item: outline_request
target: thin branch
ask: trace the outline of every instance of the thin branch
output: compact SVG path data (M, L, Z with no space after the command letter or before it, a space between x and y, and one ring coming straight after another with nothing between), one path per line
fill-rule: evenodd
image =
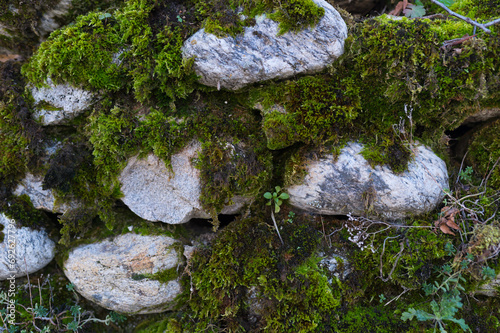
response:
M485 24L482 24L469 18L454 12L440 2L436 0L431 0L431 2L439 6L449 13L449 14L458 18L472 25L481 29L487 33L491 33L491 31L486 27L500 22L500 18L493 21L489 22Z
M500 23L500 18L499 18L497 19L496 19L487 23L484 24L485 28L486 27L499 23Z
M383 263L382 258L384 254L385 250L385 243L387 239L392 238L396 238L400 236L395 236L393 237L388 237L384 240L382 254L381 252L380 259L380 277L383 282L386 282L390 280L393 273L404 250L404 242L400 242L400 251L396 257L396 259L391 270L386 278L383 277Z
M271 216L276 230L281 241L282 245L284 245L284 243L279 232L279 230L276 222L275 219L273 211L273 207L271 207Z

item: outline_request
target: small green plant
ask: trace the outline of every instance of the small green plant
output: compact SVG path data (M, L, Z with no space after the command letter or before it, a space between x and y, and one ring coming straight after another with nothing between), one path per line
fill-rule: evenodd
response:
M451 265L443 265L439 277L442 277L442 282L435 281L433 285L425 283L423 289L427 296L437 296L437 300L431 300L430 305L432 313L419 309L410 308L402 314L401 319L404 321L415 318L420 321L426 321L431 320L435 323L434 332L438 326L441 333L446 333L445 326L445 321L450 321L458 324L463 331L471 331L464 319L456 319L455 314L461 309L463 305L461 301L460 292L465 290L461 284L466 279L462 277L462 271L453 272Z
M14 300L16 305L14 310L17 317L22 318L23 322L18 322L14 325L8 320L7 311L0 311L0 329L9 332L28 332L77 332L82 330L87 323L101 323L107 326L111 323L121 323L127 318L114 312L109 313L104 320L95 318L93 312L82 308L78 303L80 297L76 294L73 283L66 284L66 290L74 293L75 303L71 306L69 310L59 307L52 303L54 296L52 293L54 289L49 276L41 283L39 279L37 285L33 285L29 279L27 284L28 290L27 294L28 298L24 299L21 297L14 299L4 291L0 291L0 304L5 305L9 305ZM36 293L34 289L39 289ZM48 302L45 298L49 298Z
M483 280L489 279L493 279L496 277L496 273L494 269L487 266L484 266L482 270Z
M468 182L472 182L473 167L469 166L464 170L462 170L459 172L459 176L460 180Z
M271 217L273 221L274 225L282 244L284 245L284 243L279 232L279 230L274 216L274 212L279 214L280 210L280 206L282 205L283 201L289 199L289 195L286 193L280 191L282 190L280 186L276 186L275 188L275 192L271 193L272 192L266 192L263 197L269 200L267 204L266 205L270 206L274 204L274 210L271 210Z
M271 206L274 202L274 212L279 214L280 210L280 206L282 205L283 201L289 199L289 195L288 194L283 192L281 194L281 189L280 185L275 187L275 192L271 193L272 192L267 192L264 194L264 198L268 199L270 201L265 205Z

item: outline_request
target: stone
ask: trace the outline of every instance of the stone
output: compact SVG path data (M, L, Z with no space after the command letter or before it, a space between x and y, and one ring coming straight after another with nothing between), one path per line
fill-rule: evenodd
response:
M18 184L13 193L18 196L23 195L27 195L36 209L41 209L49 212L58 213L64 213L70 209L78 207L78 203L74 202L67 203L57 202L57 201L51 189L45 190L43 189L42 185L44 177L39 175L34 175L28 172L22 181Z
M262 15L256 17L256 24L245 28L243 33L234 37L219 38L201 29L184 42L182 50L184 60L195 56L193 68L196 74L200 77L199 82L208 86L236 90L253 83L273 79L282 79L289 78L298 74L311 74L321 71L343 53L344 41L347 37L347 27L340 15L332 6L323 0L312 0L318 5L325 9L325 14L315 27L304 29L297 33L290 31L278 37L278 23Z
M182 245L172 238L167 236L144 236L133 233L128 233L91 244L78 246L70 251L68 258L64 263L64 271L67 277L75 287L75 290L87 299L107 309L126 314L139 314L158 313L172 309L175 304L175 299L183 290L177 278L162 282L154 279L154 274L167 270L176 270L181 263L182 253L178 253L177 249L182 252Z
M192 159L196 158L201 150L201 143L193 142L181 152L172 156L171 161L172 170L167 169L164 162L152 153L143 159L139 159L137 155L131 158L122 172L119 178L123 195L122 201L136 214L142 218L153 222L160 221L171 224L178 224L185 223L194 218L209 219L210 215L203 210L200 202L201 186L200 173L192 163ZM219 213L223 214L236 214L248 202L247 198L236 196L233 200L234 204L226 207Z
M12 276L19 277L31 274L43 268L51 262L55 255L55 244L49 237L45 230L36 230L26 227L18 227L17 222L9 218L4 214L0 212L0 227L3 241L0 244L0 252L3 256L0 262L0 280L4 280ZM10 252L13 248L14 246L14 252Z
M351 272L351 268L347 258L341 255L337 254L326 254L322 252L318 253L318 255L321 259L319 263L319 267L325 267L330 273L341 281L344 281ZM328 283L332 284L334 280L329 279Z
M465 119L461 125L462 126L466 125L471 126L488 121L491 121L495 119L500 118L500 108L485 108L473 114Z
M78 116L92 105L96 98L94 94L79 88L76 88L68 84L54 84L49 78L47 81L48 87L37 88L32 86L31 92L35 102L36 111L33 114L34 119L39 121L43 125L53 125L64 124Z
M448 175L445 163L429 149L422 145L413 147L414 159L408 164L408 169L400 174L396 174L387 166L381 166L371 167L361 154L363 145L351 142L344 147L335 161L333 155L327 155L317 160L309 160L305 162L306 175L302 184L289 186L286 190L290 196L289 205L313 213L328 215L345 215L349 214L392 219L398 219L431 211L441 202L444 196L444 190L448 188Z

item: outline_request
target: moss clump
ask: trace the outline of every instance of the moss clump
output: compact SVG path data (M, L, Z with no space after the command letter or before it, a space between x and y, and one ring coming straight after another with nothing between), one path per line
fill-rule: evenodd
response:
M49 233L54 230L52 224L45 213L34 208L34 207L30 199L27 195L23 195L19 196L12 196L0 204L0 210L8 217L14 219L19 226L28 227L34 229L46 228Z
M203 24L206 31L220 36L235 35L243 32L243 27L251 25L255 23L254 17L261 14L268 13L269 18L279 22L279 35L289 31L298 31L316 25L324 14L324 9L318 6L311 0L285 0L278 3L267 0L254 0L250 1L234 0L229 1L217 0L202 1L196 0L197 11L201 16L206 18ZM243 9L241 13L236 12L239 7ZM240 18L241 14L248 18Z
M44 134L42 128L31 117L30 111L32 104L32 99L29 93L24 92L24 81L20 73L20 64L12 61L9 61L0 65L0 145L2 148L0 151L0 181L7 185L13 181L17 176L21 175L29 168L35 168L39 166L40 157L44 155L43 143L44 139Z
M404 142L400 137L392 137L386 136L384 142L378 145L377 145L372 141L368 141L368 144L364 146L361 155L369 162L372 167L376 165L388 165L394 173L406 171L409 161L413 158L411 149L408 142Z
M282 228L282 236L286 246L282 247L276 234L269 225L264 224L255 218L235 222L225 228L211 246L196 253L188 267L193 288L189 304L197 323L183 322L183 329L195 332L204 329L209 325L216 327L224 327L233 332L242 330L248 324L241 320L249 315L261 318L258 328L276 332L288 332L292 330L300 332L325 331L335 316L332 312L339 304L339 292L328 283L328 279L318 267L318 260L313 256L319 242L319 234L305 225Z
M493 169L494 165L500 157L500 141L498 137L498 131L500 127L500 121L498 120L476 133L470 146L470 153L469 158L474 169L484 180L491 171L491 175L487 184L497 189L500 188L500 169L498 165Z
M409 118L408 110L405 106L411 107L411 120L417 137L439 137L444 129L455 128L467 115L467 107L479 102L487 104L498 103L498 73L493 70L498 59L498 37L494 34L466 41L460 45L460 52L450 48L441 47L444 38L459 37L452 34L461 32L450 25L449 31L445 33L441 21L415 20L404 19L395 21L383 17L375 20L368 20L353 29L354 38L348 38L345 57L332 68L332 73L340 74L340 80L350 87L353 82L358 88L361 103L358 121L366 125L373 126L370 132L381 133L391 131L393 125ZM385 81L380 83L382 77Z
M500 1L496 0L458 0L450 6L450 9L458 13L466 16L470 18L479 22L485 23L493 20L500 17ZM490 26L489 29L495 30L496 26Z
M354 91L342 88L334 83L334 79L321 75L305 77L269 87L254 93L261 96L256 98L256 102L261 102L266 110L277 104L284 105L285 111L276 110L264 113L263 128L268 140L268 149L278 149L287 147L298 141L310 144L320 144L333 141L338 142L345 132L349 130L357 116L358 106Z
M392 227L390 233L375 234L372 239L365 241L366 248L354 255L354 266L364 272L368 272L372 277L367 277L366 281L381 278L387 279L388 283L396 284L410 289L414 289L418 288L430 278L433 271L432 266L439 266L447 255L445 249L446 243L452 242L447 235L441 233L437 234L428 229L429 222L422 220L415 220L413 221L408 221L407 225L413 226L413 228L402 228L398 230ZM377 284L372 284L371 288L377 293ZM424 228L419 228L419 226L424 226ZM371 246L366 243L371 242ZM374 253L372 249L376 250Z
M53 32L46 42L42 43L27 65L23 67L23 73L30 81L38 86L43 85L49 77L56 83L70 83L87 88L117 90L123 87L123 71L113 60L113 54L117 52L122 44L112 18L104 18L104 13L98 12L79 17L75 24Z

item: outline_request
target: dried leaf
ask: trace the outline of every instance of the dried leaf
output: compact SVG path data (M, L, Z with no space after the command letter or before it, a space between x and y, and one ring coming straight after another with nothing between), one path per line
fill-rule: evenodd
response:
M446 224L447 226L456 230L460 230L461 231L460 227L457 224L451 220L447 220Z
M404 11L407 8L408 4L408 0L404 0L399 2L398 3L394 9L390 12L389 11L389 15L399 16L403 10Z
M444 217L453 216L460 212L457 208L453 207L446 206L441 209L441 213L442 213Z
M440 228L440 229L443 233L448 234L455 236L455 235L446 224L441 224L439 228Z

